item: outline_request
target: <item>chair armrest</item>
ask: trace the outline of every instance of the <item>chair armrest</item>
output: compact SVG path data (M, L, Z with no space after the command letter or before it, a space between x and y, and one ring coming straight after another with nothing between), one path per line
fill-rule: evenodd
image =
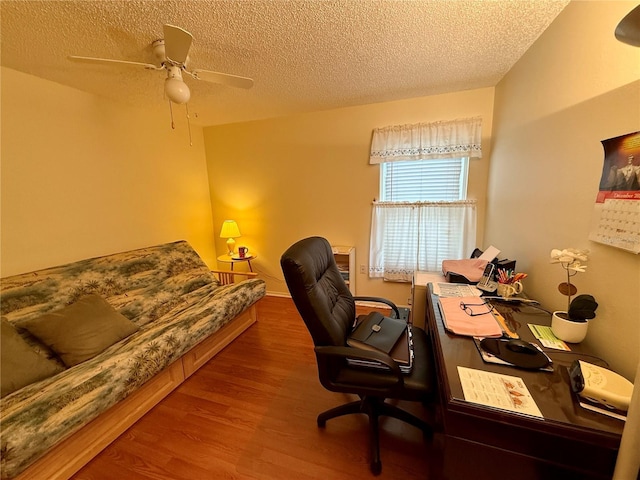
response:
M347 346L316 346L315 349L319 364L327 364L333 359L338 359L342 360L353 359L378 362L388 367L390 371L375 371L376 374L387 377L387 383L380 386L386 388L392 388L401 387L404 383L404 378L399 366L389 355L381 351L366 350ZM370 382L365 385L370 388ZM392 382L393 377L396 377Z
M396 318L400 319L400 313L398 307L392 301L385 298L379 297L358 296L354 297L354 301L365 301L385 304L392 308L396 315L395 319Z

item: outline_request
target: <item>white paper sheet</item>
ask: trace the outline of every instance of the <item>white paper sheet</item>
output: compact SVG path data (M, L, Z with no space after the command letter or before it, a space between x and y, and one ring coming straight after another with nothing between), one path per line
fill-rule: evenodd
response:
M472 285L452 283L433 283L433 293L438 296L445 297L468 297L473 296L477 297L481 296L483 292Z
M483 260L485 260L489 262L493 261L499 254L500 252L501 251L492 245L487 248L479 258Z
M522 414L544 418L521 378L458 366L458 371L465 399L467 401Z

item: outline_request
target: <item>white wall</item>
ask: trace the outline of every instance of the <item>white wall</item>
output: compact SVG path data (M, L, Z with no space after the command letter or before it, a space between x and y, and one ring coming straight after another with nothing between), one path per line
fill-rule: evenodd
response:
M566 298L557 291L557 284L566 278L561 267L548 263L551 248L586 248L592 251L587 271L573 278L579 292L593 294L599 304L596 317L590 324L586 342L611 364L611 368L633 380L640 348L640 256L587 240L604 158L601 140L640 130L640 49L617 42L613 33L618 23L638 2L591 1L570 3L496 88L493 153L491 161L488 213L485 240L501 248L507 256L517 259L517 268L531 275L525 282L525 291L549 308L566 310Z
M527 294L551 308L563 309L565 298L557 290L557 285L564 277L561 267L549 263L549 249L571 247L591 249L591 257L587 271L573 278L579 293L591 293L599 303L596 318L590 322L586 343L610 364L610 368L633 381L636 370L640 371L640 256L588 240L593 209L603 164L602 140L640 130L640 49L620 43L614 38L614 30L619 21L637 5L637 1L572 1L496 88L494 145L491 170L487 238L517 259L519 268L531 275L525 282ZM636 391L626 425L616 467L616 480L636 477L640 463L639 397ZM640 379L634 378L637 391Z
M208 127L204 130L215 230L218 235L223 219L232 218L238 222L242 235L237 244L245 244L259 254L254 266L266 280L269 293L289 294L279 264L280 255L295 241L311 235L322 235L333 244L356 246L356 291L358 295L384 296L401 305L407 305L411 284L386 282L359 273L361 264L368 272L372 200L379 196L379 165L368 164L373 129L378 127L479 116L483 118L483 158L470 161L468 196L478 200L479 240L483 234L492 123L493 87L441 95L337 109L267 120ZM218 251L224 251L224 240L217 239Z
M176 130L171 130L168 117L151 116L140 110L2 67L1 88L1 276L7 276L90 257L182 239L187 239L209 264L216 265L206 166L201 128L192 127L194 146L190 148L186 122L176 117Z

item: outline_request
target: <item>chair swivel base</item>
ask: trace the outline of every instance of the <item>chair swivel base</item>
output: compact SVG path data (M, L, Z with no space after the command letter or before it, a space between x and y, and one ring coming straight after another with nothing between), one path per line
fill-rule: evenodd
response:
M371 454L370 469L373 474L377 475L381 473L382 467L380 456L378 418L383 415L395 418L414 426L422 430L425 436L429 437L433 434L433 430L427 423L410 413L394 405L386 403L383 398L365 396L359 400L335 407L318 415L316 424L320 427L325 427L326 421L340 416L357 413L362 413L367 414L369 418L370 434L370 450Z

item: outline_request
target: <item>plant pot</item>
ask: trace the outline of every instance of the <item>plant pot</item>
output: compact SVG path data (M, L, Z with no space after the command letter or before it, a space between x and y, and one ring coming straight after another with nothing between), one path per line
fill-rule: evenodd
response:
M558 311L553 313L551 327L554 335L558 338L569 343L580 343L586 336L588 328L588 321L578 322L568 320L568 314L564 311Z

